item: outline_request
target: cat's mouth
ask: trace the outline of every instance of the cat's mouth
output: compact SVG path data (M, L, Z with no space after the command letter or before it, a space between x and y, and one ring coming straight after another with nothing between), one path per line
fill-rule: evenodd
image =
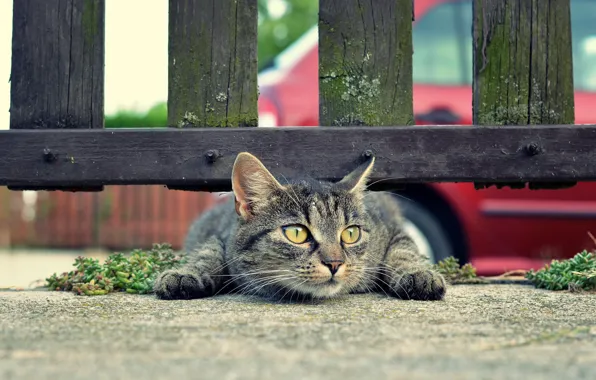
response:
M314 276L316 277L311 277L310 280L311 284L321 286L328 286L333 285L335 286L341 284L342 282L340 278L336 276Z
M312 284L315 287L325 292L329 292L334 293L344 287L344 283L343 279L335 276L331 276L330 278L324 280L320 280Z
M307 293L317 298L328 298L336 295L344 289L346 277L344 273L337 273L333 274L320 269L319 273L313 274L305 278L306 282L301 283L298 287L302 292Z
M321 281L321 279L307 283L301 284L298 288L298 290L304 293L309 294L314 297L324 299L336 296L336 295L342 291L343 287L342 282L338 279L332 277L328 279Z

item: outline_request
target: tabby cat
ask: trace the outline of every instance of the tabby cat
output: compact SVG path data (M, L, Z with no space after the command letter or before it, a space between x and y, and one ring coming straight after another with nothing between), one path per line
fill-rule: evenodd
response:
M338 182L332 183L315 180L301 180L282 185L255 156L244 152L237 155L232 172L232 198L207 212L191 225L185 244L187 263L180 269L163 271L155 281L154 290L159 299L192 299L230 292L254 295L271 299L322 299L350 293L379 292L402 299L425 300L440 300L444 298L447 284L441 274L433 270L428 259L420 254L412 239L404 233L399 207L394 195L381 192L366 191L366 183L374 164L374 157Z

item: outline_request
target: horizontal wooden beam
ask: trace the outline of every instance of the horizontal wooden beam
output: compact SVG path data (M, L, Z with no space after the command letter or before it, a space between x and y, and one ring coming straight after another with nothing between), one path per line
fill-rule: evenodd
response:
M455 126L271 128L189 129L46 130L18 130L0 131L0 185L7 185L14 189L34 189L77 188L106 185L141 184L163 184L175 188L214 191L229 190L231 169L237 153L248 151L259 157L279 179L307 176L323 179L339 179L350 171L368 154L374 154L377 159L372 181L388 184L423 182L554 183L596 180L596 125L563 125L559 126L517 126L485 127Z

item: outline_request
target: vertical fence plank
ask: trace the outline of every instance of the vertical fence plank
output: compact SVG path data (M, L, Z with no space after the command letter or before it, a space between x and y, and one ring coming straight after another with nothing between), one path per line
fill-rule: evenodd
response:
M320 125L327 126L364 125L370 126L413 125L412 78L412 25L413 5L411 0L380 0L370 1L348 0L320 0L319 27L319 59Z
M256 127L258 123L257 106L257 0L169 0L169 80L168 103L168 126L176 127Z
M570 0L549 1L537 0L474 0L474 57L473 114L474 124L487 125L574 124L574 100Z
M574 97L571 28L570 0L547 1L537 0L474 0L473 7L474 78L473 83L473 123L477 125L497 125L574 124ZM504 154L524 154L530 157L538 155L542 152L541 141L528 141L521 151L504 152ZM531 189L547 188L569 188L576 182L557 182L555 177L552 183L529 183ZM520 188L526 187L525 183L510 183L474 182L477 189L486 188L493 185Z
M13 2L13 18L10 124L10 129L83 128L103 128L104 120L104 46L105 0L31 0Z
M30 0L26 1L14 1L13 8L12 60L11 75L10 129L98 129L104 127L104 74L105 0ZM103 186L74 188L66 186L50 188L42 188L14 183L7 187L12 190L25 190L56 189L76 191L102 191ZM49 164L57 159L75 161L67 152L55 152L48 146L45 151L40 153L40 160L44 160Z

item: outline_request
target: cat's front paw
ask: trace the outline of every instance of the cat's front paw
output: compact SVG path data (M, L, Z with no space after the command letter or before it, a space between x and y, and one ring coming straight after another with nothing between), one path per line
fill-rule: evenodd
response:
M154 292L158 298L167 300L184 299L191 299L208 297L214 295L215 287L213 281L209 276L199 276L195 274L177 270L167 270L160 274L157 278L154 284Z
M402 299L431 301L444 299L446 291L446 282L441 274L431 270L419 270L411 273L406 273L395 279L391 285L392 289L396 296Z

